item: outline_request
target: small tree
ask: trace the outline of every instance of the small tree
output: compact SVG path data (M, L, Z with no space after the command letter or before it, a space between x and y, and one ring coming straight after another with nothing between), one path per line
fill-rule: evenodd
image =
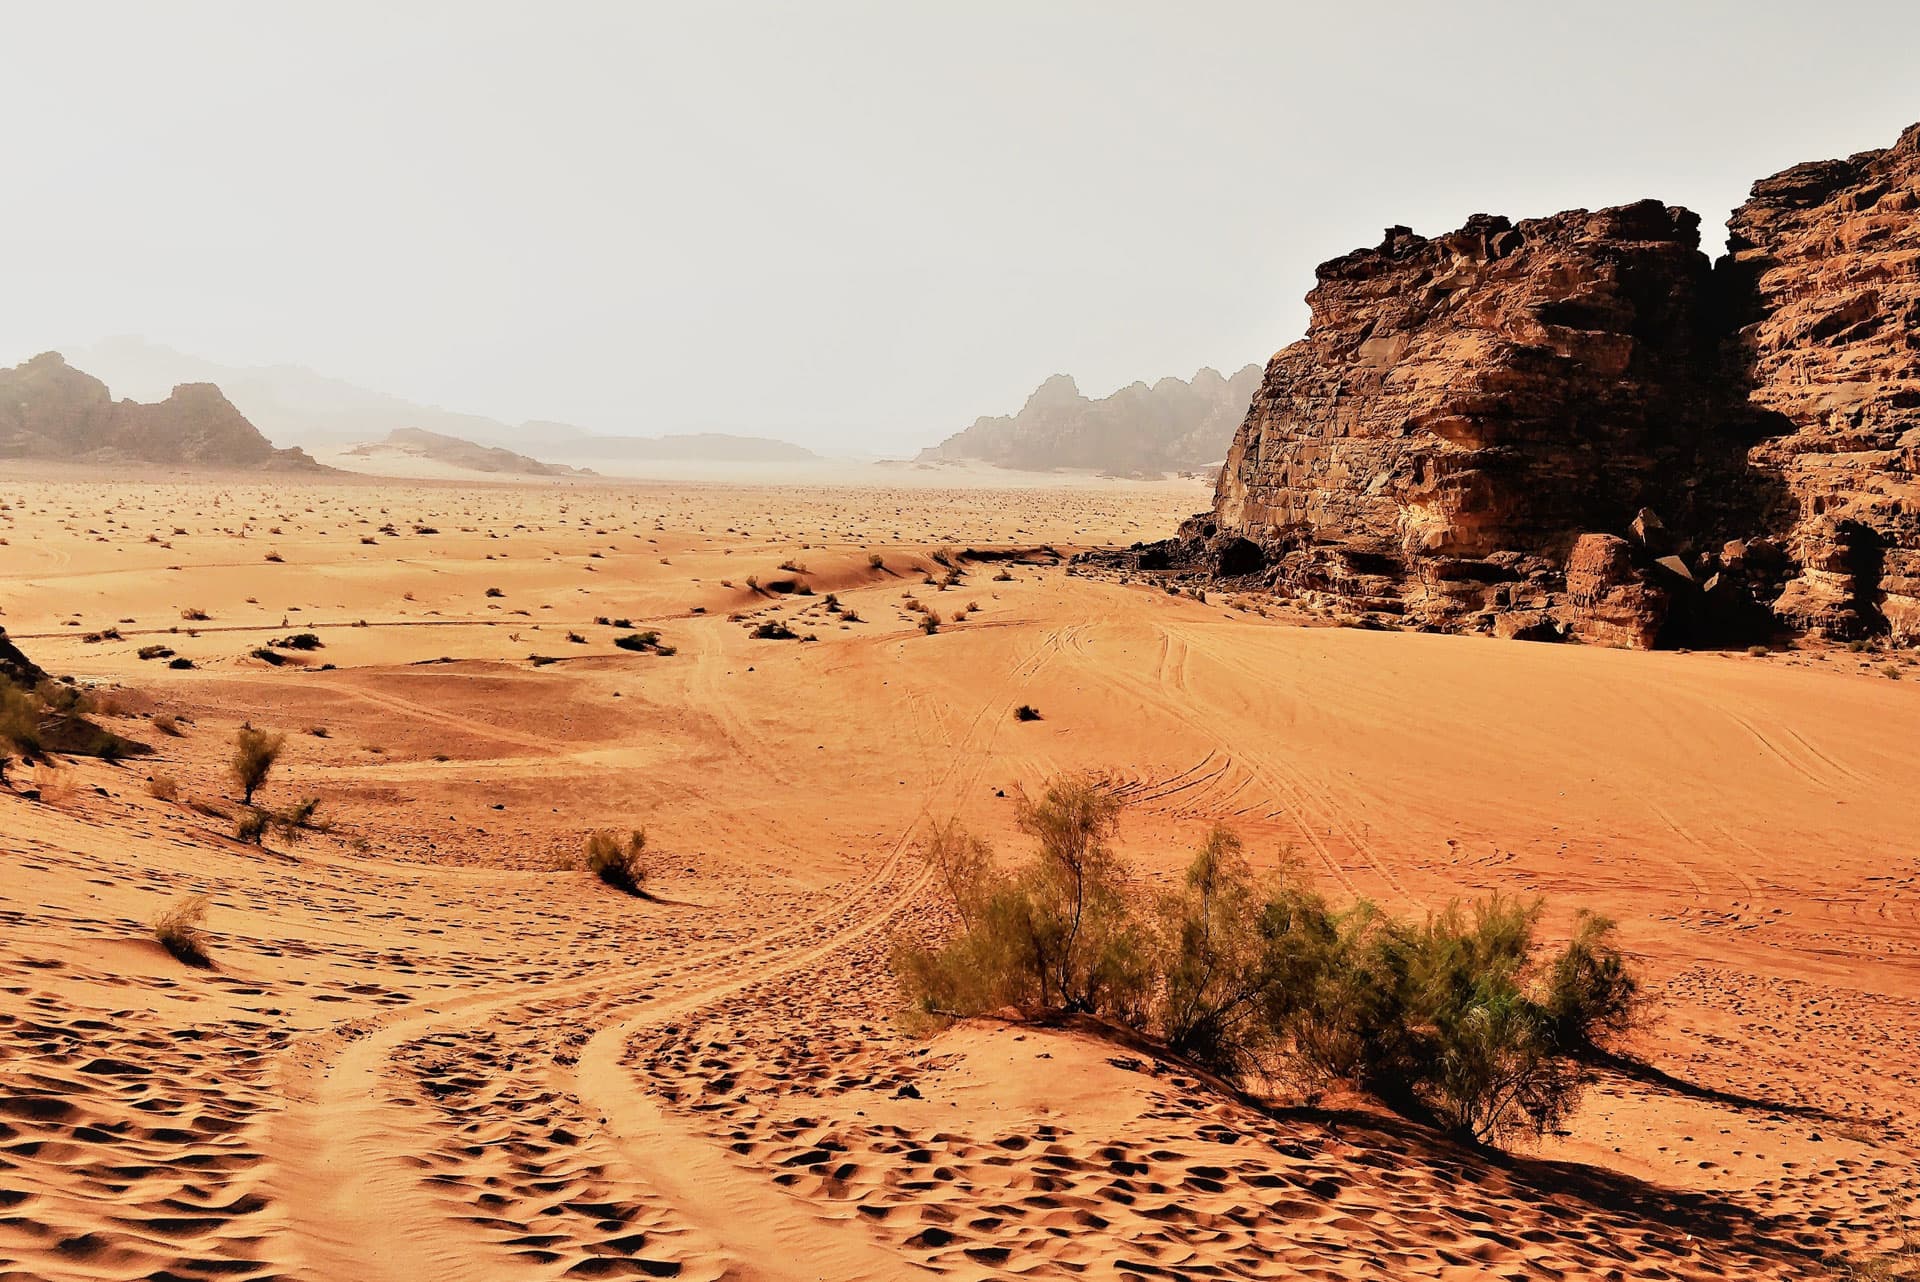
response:
M1122 803L1087 775L1055 781L1037 802L1020 795L1016 824L1038 842L1038 856L1028 876L1035 892L1043 1003L1057 1002L1068 1011L1113 1013L1138 1020L1132 1005L1144 995L1143 941L1133 921L1126 891L1126 869L1111 847Z
M242 791L244 805L251 806L255 792L264 784L276 763L285 743L285 735L268 733L244 724L235 735L234 752L230 762L230 774Z
M1265 1019L1266 993L1273 976L1260 930L1256 890L1237 834L1217 824L1188 868L1182 890L1163 899L1160 908L1163 980L1155 1019L1170 1049L1225 1072L1242 1075L1256 1068L1273 1031Z

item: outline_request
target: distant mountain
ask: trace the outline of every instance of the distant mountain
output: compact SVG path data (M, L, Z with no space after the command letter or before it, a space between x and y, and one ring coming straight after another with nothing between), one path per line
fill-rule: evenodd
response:
M358 445L344 452L349 456L373 458L395 455L424 459L472 471L495 474L550 476L593 476L592 470L546 462L499 447L481 445L455 437L416 428L402 428L391 431L384 441Z
M228 468L322 469L301 449L276 449L213 384L188 382L173 387L170 394L156 403L112 399L106 383L71 366L58 352L47 352L0 374L0 457L96 462L146 462Z
M127 391L150 394L183 381L216 382L247 416L276 442L327 450L382 439L397 429L419 430L475 444L576 462L687 459L727 461L777 461L810 459L817 456L802 447L771 439L714 434L674 435L656 438L601 435L567 423L532 421L515 425L491 418L421 405L390 394L369 390L295 364L249 367L220 365L132 336L111 338L75 352L75 360Z
M1168 376L1151 385L1138 381L1098 401L1083 396L1071 376L1055 375L1038 387L1016 416L980 417L969 428L922 452L918 460L931 462L972 460L1026 470L1084 469L1123 474L1143 474L1194 469L1222 462L1263 373L1259 365L1248 365L1228 379L1209 367L1199 370L1190 382Z
M679 460L745 462L808 461L821 457L812 451L785 441L720 433L692 433L648 438L636 437L591 436L555 441L542 449L546 454L583 460L620 461L656 461Z

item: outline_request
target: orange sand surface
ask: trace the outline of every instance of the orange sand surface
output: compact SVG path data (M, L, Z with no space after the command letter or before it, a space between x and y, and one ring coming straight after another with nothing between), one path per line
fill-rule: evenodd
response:
M43 668L114 688L103 723L156 749L151 757L22 769L0 793L0 1279L1037 1278L1739 1278L1827 1276L1823 1257L1883 1249L1920 1184L1920 667L1844 652L1650 654L1324 627L1074 572L1045 553L1159 537L1207 498L1194 482L1000 489L137 479L0 479L0 625ZM927 1038L902 1032L886 952L895 931L944 921L912 843L928 819L957 815L1017 855L1010 794L1074 768L1101 771L1127 800L1121 847L1145 879L1170 879L1213 821L1236 824L1258 866L1302 860L1336 901L1366 895L1407 913L1494 889L1549 897L1553 930L1584 905L1613 915L1656 995L1658 1018L1587 1097L1568 1132L1514 1155L1466 1149L1354 1099L1319 1108L1234 1097L1176 1064L1080 1030L970 1023ZM266 802L318 796L331 831L254 847L233 840L229 742L241 721L289 733ZM659 857L656 901L625 898L573 866L588 828L644 826ZM147 924L168 902L206 891L215 970L188 969L158 947ZM931 585L939 549L1031 550ZM252 651L301 631L323 644L275 668ZM614 637L652 628L673 655L622 651ZM808 640L756 640L749 629L777 617ZM159 643L197 664L182 672L136 652ZM923 636L909 594L950 620Z

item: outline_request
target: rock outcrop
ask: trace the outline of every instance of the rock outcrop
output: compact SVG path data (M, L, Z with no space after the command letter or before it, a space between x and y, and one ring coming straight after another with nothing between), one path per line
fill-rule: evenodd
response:
M1260 377L1260 367L1251 364L1229 378L1210 368L1201 368L1190 382L1168 377L1150 385L1138 381L1098 401L1083 396L1070 375L1054 375L1033 392L1017 415L978 418L970 427L918 455L921 462L973 460L1022 470L1083 469L1134 475L1196 469L1216 464L1224 457Z
M181 384L162 402L145 404L129 400L113 401L105 383L70 366L59 354L49 352L0 373L0 457L93 462L146 462L249 469L268 467L315 469L319 466L300 449L278 450L211 384Z
M1803 628L1841 637L1920 634L1920 125L1889 149L1796 168L1758 183L1732 221L1728 256L1714 269L1698 248L1698 217L1654 201L1517 222L1483 214L1433 240L1393 227L1381 245L1321 265L1308 335L1271 360L1219 478L1213 511L1191 519L1172 543L1138 551L1139 564L1184 567L1334 609L1397 617L1418 626L1532 637L1565 633L1625 646Z
M1729 223L1728 257L1720 264L1738 328L1732 362L1766 434L1752 452L1754 466L1779 477L1792 499L1792 521L1782 530L1795 572L1774 607L1789 624L1849 638L1885 631L1904 639L1920 638L1920 125L1914 125L1891 148L1797 166L1757 183Z

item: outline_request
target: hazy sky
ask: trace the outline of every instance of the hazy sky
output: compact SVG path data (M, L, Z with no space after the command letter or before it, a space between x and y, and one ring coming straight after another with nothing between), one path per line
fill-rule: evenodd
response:
M1068 3L346 3L124 4L0 0L0 364L55 346L131 332L228 364L296 363L447 408L639 433L712 429L772 434L829 449L904 454L986 413L1010 412L1048 373L1071 372L1095 396L1132 380L1261 360L1299 335L1315 263L1377 239L1390 222L1437 234L1480 210L1523 216L1652 196L1700 209L1711 241L1752 180L1788 164L1887 145L1920 115L1920 3L1892 3Z

